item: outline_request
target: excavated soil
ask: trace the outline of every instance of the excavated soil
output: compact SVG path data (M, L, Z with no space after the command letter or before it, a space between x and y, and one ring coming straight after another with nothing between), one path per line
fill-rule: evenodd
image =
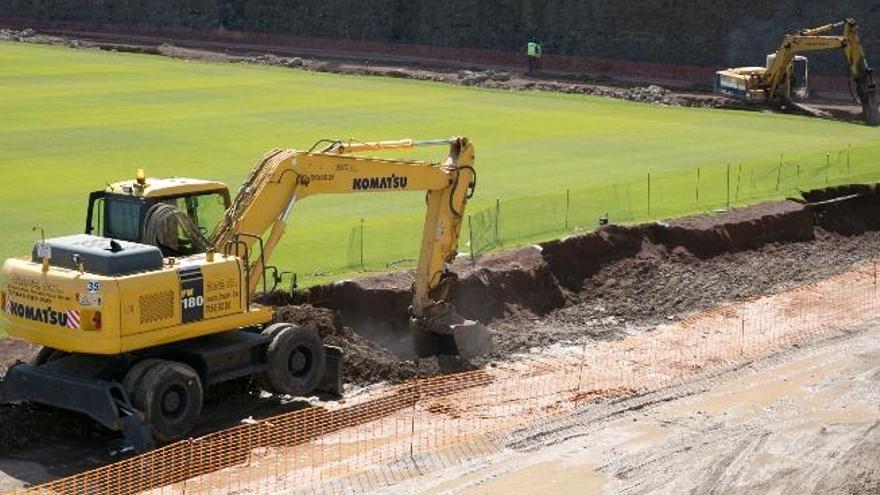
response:
M874 188L855 186L805 193L814 206L795 201L766 203L719 214L696 216L667 222L628 226L609 225L596 232L486 256L475 263L459 262L452 268L457 276L449 298L463 316L487 324L496 344L492 353L467 364L452 358L418 358L408 328L408 309L413 273L398 272L314 287L295 295L275 293L265 300L280 306L277 318L299 324L316 325L321 334L345 350L344 380L350 384L365 385L380 380L393 381L485 364L539 347L594 338L613 338L725 302L778 291L843 272L854 265L874 258L880 245L880 201Z
M315 328L326 342L344 350L343 378L348 390L381 382L400 382L411 378L483 366L535 348L594 339L615 339L632 332L650 331L656 324L724 302L774 292L847 271L851 266L875 259L880 245L880 197L874 187L849 187L805 193L812 205L797 201L768 203L723 213L634 226L609 225L596 232L485 256L474 263L461 260L452 267L457 277L449 298L463 316L483 322L492 332L496 347L490 354L467 364L454 357L417 357L407 322L412 273L404 271L313 287L296 294L273 293L263 299L278 306L276 319ZM87 418L38 406L0 405L0 459L39 464L46 473L34 475L21 471L6 471L18 480L37 481L109 462L118 456L119 437L95 427ZM245 380L212 390L196 433L201 434L234 424L248 417L261 417L305 406L305 401L261 395ZM0 368L30 357L36 349L6 338L0 341Z

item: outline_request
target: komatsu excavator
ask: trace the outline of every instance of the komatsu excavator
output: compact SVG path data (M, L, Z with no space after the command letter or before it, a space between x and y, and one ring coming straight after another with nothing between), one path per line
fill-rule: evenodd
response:
M461 318L445 300L451 277L447 266L455 259L464 209L475 188L474 148L469 139L460 137L431 141L400 140L373 143L321 141L307 151L273 149L254 167L233 201L224 183L183 178L161 179L147 178L141 169L133 180L116 183L90 195L84 234L37 240L30 257L8 259L3 265L0 289L1 323L10 336L44 347L32 362L12 365L1 383L3 402L31 401L84 413L111 430L122 431L130 444L139 450L187 435L201 411L204 388L239 377L256 376L264 388L273 393L302 396L318 390L340 391L341 350L325 345L314 331L284 323L273 323L273 309L252 302L256 290L270 278L277 284L277 271L267 263L285 231L295 203L312 195L426 190L426 214L412 298L411 317L413 331L441 340L467 359L491 347L489 332L478 323ZM449 154L440 164L363 156L364 152L430 145L449 146Z
M855 88L855 95L862 109L862 117L865 123L872 126L880 125L880 113L871 69L866 60L864 50L859 38L857 22L851 18L843 21L786 35L775 54L768 56L766 67L745 67L726 69L715 73L715 90L725 95L772 105L779 108L797 109L813 115L820 115L815 109L795 102L793 98L793 90L797 85L806 93L806 61L801 55L809 52L842 49L846 58L851 87ZM803 63L799 77L795 77L794 61ZM831 31L843 27L842 35L829 35Z

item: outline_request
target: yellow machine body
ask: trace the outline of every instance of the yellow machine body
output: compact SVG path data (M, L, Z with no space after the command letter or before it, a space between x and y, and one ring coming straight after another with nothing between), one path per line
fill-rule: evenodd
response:
M215 333L267 323L272 317L271 309L248 303L247 291L242 288L244 277L243 262L239 257L217 255L210 262L201 254L179 259L160 270L115 277L81 273L77 270L50 266L44 273L40 264L27 259L10 259L3 264L2 273L5 283L0 295L3 305L3 326L11 336L36 344L67 352L113 355ZM185 274L195 269L200 273L200 291L188 288ZM185 322L184 313L187 307L201 307L198 317Z

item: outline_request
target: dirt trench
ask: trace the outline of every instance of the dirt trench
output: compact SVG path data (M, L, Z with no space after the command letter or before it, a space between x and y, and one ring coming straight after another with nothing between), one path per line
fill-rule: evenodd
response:
M880 197L875 187L855 186L804 193L813 206L801 201L766 203L721 214L696 216L667 222L627 226L610 225L590 233L484 256L473 263L463 260L452 266L457 277L450 298L464 316L484 322L493 334L496 346L490 354L468 364L451 357L416 358L409 331L408 310L413 273L402 271L314 287L295 295L276 293L264 299L277 305L277 319L315 328L328 343L342 347L345 354L343 374L348 394L357 387L485 366L555 344L619 338L631 333L651 331L657 324L726 302L779 291L847 271L854 265L874 260L880 250ZM1 405L0 410L0 458L19 466L40 465L36 474L15 467L10 473L15 479L36 482L111 462L120 439L109 432L97 430L89 418L36 405ZM245 383L233 383L211 393L196 433L202 434L233 425L248 417L263 417L307 406L303 401L261 396ZM9 339L0 349L0 368L29 358L36 349Z
M479 366L539 347L594 338L610 338L650 328L660 322L727 301L773 292L842 272L853 265L873 259L880 242L880 198L874 186L848 186L804 193L803 199L766 203L721 213L631 226L608 225L594 232L485 256L475 262L459 261L452 267L457 278L449 298L463 316L484 323L491 329L496 346L490 354L466 364L454 358L417 357L409 329L408 312L413 272L397 272L313 287L299 294L274 294L265 300L279 306L278 319L316 327L325 339L345 349L344 381L362 386L381 380L394 381Z

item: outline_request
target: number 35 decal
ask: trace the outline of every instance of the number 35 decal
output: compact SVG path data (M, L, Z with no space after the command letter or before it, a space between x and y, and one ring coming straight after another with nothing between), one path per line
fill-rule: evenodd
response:
M88 293L96 293L100 292L101 288L101 286L100 282L94 281L88 281L87 284L86 289Z

